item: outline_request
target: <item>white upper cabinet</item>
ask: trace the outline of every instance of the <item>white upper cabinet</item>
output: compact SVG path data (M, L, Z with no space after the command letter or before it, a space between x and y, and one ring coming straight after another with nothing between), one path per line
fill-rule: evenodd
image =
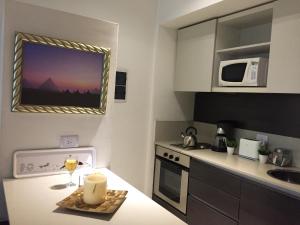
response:
M211 92L211 87L213 68L214 48L215 44L216 26L216 20L211 20L203 23L182 29L178 31L177 49L176 58L176 66L174 86L174 91L197 92Z
M275 93L300 93L300 30L300 0L281 0L276 2L275 1L272 34L272 41L270 55L270 59L268 81L268 92Z

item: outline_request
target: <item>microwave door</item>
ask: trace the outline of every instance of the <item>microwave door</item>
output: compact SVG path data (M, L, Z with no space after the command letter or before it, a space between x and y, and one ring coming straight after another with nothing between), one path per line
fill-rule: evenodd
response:
M155 168L154 183L154 194L177 209L185 214L186 212L187 201L188 183L188 178L189 174L186 168L182 166L168 161L160 158L156 158Z
M247 65L249 64L247 63L232 63L234 64L230 64L223 67L222 70L221 78L224 83L229 86L236 86L234 85L240 86L241 82L242 84L245 78L245 74L247 74L247 70L249 69Z
M175 202L180 203L181 184L182 174L182 166L174 164L165 160L162 160L161 163L160 173L159 186L159 191L167 197Z

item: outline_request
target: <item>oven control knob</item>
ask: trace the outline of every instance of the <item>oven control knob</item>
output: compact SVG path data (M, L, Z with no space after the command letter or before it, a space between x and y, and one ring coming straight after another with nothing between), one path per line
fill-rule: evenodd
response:
M179 161L181 159L179 157L175 157L175 161Z
M175 157L173 155L169 155L169 159L173 159Z
M169 156L168 155L168 153L166 152L162 155L165 157Z

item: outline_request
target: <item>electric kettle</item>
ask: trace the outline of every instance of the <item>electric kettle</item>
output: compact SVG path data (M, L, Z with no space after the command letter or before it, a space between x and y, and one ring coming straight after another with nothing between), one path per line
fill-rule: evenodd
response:
M189 147L195 147L197 144L197 139L196 134L197 136L197 130L196 128L191 126L186 129L185 133L185 135L182 131L181 136L183 139L183 146L184 148Z

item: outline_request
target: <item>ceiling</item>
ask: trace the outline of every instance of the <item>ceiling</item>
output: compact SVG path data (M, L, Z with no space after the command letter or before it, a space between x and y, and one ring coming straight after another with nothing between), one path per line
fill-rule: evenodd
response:
M273 0L224 0L222 1L218 1L214 4L208 5L198 9L196 9L186 14L173 17L160 22L164 26L177 29L180 28L203 21L214 18L223 16L249 8L270 2L273 2Z

